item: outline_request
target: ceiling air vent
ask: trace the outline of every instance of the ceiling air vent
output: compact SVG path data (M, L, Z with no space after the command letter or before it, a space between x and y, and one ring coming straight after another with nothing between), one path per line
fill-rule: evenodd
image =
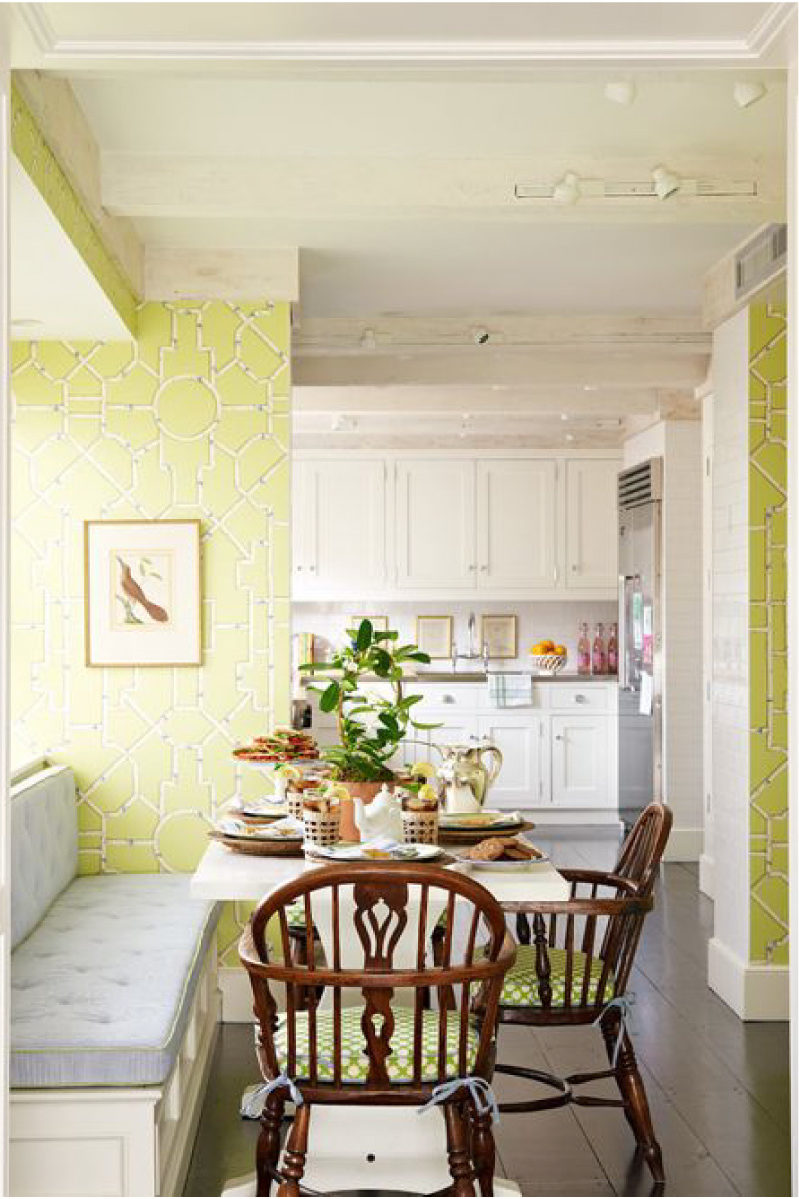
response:
M661 479L662 475L660 459L653 459L621 472L618 477L618 503L620 509L628 509L661 499Z
M759 233L735 255L735 299L739 300L767 282L785 266L787 255L787 224L771 224Z

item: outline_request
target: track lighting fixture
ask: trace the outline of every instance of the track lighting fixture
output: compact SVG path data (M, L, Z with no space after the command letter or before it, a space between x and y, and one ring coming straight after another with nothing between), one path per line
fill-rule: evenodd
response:
M572 205L576 203L580 195L579 178L575 172L569 171L564 175L562 179L555 184L553 192L553 199L558 203L568 205Z
M661 200L665 200L679 192L681 182L678 176L663 166L658 166L651 172L655 195Z
M765 85L758 81L750 81L736 81L733 88L733 96L735 101L739 108L744 109L756 103L766 94L766 89Z
M490 338L489 332L483 327L474 327L471 332L473 342L477 345L483 345L488 343Z

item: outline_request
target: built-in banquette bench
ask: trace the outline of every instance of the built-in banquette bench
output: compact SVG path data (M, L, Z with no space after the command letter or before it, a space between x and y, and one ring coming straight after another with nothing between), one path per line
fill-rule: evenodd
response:
M194 1137L218 1021L215 930L218 914L215 906L189 898L189 877L171 874L77 876L78 847L75 782L70 768L50 765L12 786L10 809L11 880L10 1075L10 1151L12 1195L179 1195Z

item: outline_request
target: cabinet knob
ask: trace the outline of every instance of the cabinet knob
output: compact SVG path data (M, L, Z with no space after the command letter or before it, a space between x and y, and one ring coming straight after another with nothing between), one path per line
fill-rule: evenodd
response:
M297 565L296 567L296 571L298 572L302 572L303 568L302 565Z
M451 694L444 694L442 697L442 702L446 704L451 704L455 703L455 697Z
M571 568L572 572L577 572L578 570L578 564L572 564Z
M556 734L554 739L557 741L563 741L565 737L561 734Z
M315 572L315 566L312 565L308 568L310 572Z
M476 565L474 564L469 564L468 569L470 572L474 572L476 569Z
M480 570L483 572L487 572L488 568L487 564L483 564L482 566L481 564Z
M580 704L584 704L586 701L586 696L582 694L578 694L574 696L574 702Z

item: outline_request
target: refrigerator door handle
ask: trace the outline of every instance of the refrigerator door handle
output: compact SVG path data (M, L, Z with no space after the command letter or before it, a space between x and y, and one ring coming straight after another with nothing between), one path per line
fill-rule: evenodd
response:
M630 690L627 667L627 632L626 609L626 584L631 577L620 573L618 580L618 662L617 666L619 686L621 690Z

